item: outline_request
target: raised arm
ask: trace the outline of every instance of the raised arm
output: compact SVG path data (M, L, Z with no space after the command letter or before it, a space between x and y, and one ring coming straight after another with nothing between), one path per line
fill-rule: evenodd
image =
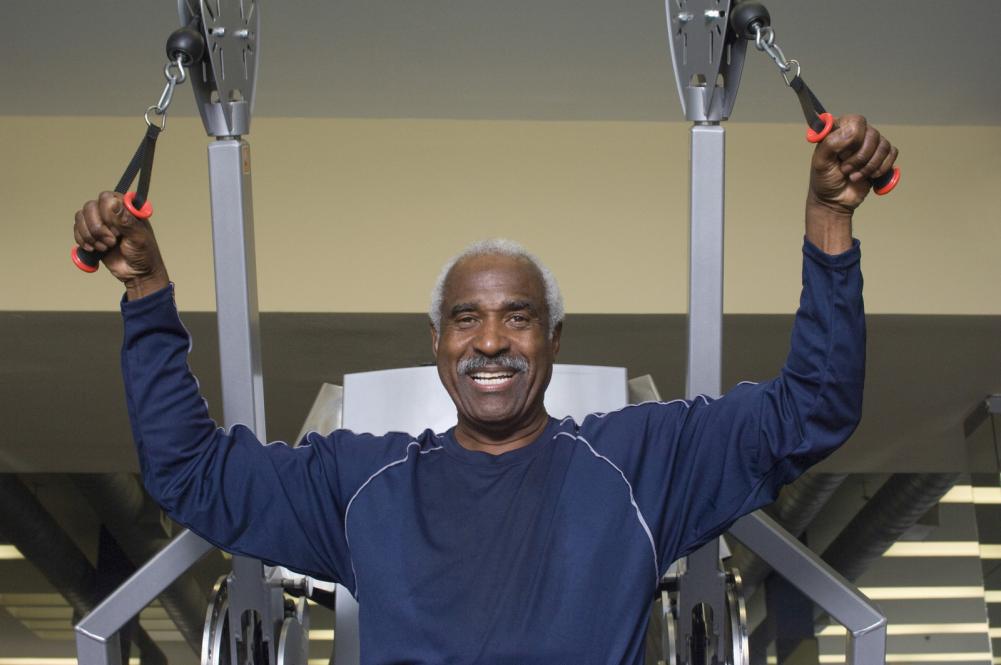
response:
M263 445L247 427L237 426L227 433L212 420L187 361L191 342L174 305L174 291L150 225L128 213L117 195L106 191L76 214L76 242L85 249L104 252L103 263L126 286L126 300L122 305L125 333L121 359L129 414L145 487L170 516L225 550L277 563L325 579L331 579L355 586L343 522L348 498L395 443L389 439L338 432L328 436L312 435L295 449L282 443Z
M865 360L865 331L859 246L851 235L852 213L869 191L869 179L891 168L897 151L859 116L849 116L816 148L811 165L811 182L807 201L801 300L795 319L787 361L776 379L758 384L742 383L720 398L641 405L605 417L585 420L582 433L605 443L600 451L619 465L632 484L638 506L650 524L663 567L725 530L735 519L773 501L779 489L839 447L852 434L861 416Z

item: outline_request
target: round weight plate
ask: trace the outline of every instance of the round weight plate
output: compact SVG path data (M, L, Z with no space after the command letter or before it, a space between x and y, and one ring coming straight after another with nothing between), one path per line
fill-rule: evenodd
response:
M308 636L302 625L296 617L288 617L283 622L279 640L277 665L307 665L308 657Z
M210 597L203 631L200 665L229 665L230 661L229 648L228 611L228 576L224 575L217 580Z
M749 665L749 646L747 630L747 615L740 574L736 569L731 569L727 576L726 604L728 619L725 623L726 641L729 651L726 655L726 664L731 665Z

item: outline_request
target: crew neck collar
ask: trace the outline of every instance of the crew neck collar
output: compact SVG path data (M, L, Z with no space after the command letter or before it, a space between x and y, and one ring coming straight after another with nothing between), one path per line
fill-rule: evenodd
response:
M502 466L514 464L529 460L536 455L546 442L554 437L558 428L559 421L550 416L544 429L532 442L520 448L497 455L481 451L470 450L462 446L455 437L455 426L449 429L442 438L446 452L452 457L465 463L486 466Z

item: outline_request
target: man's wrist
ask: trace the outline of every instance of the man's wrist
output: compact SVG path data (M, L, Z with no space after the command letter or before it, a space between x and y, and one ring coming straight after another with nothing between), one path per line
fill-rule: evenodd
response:
M150 275L130 279L124 282L126 290L126 297L128 301L133 301L157 292L169 286L169 278L165 270L160 270Z
M842 254L853 246L852 225L853 211L840 206L830 204L816 199L812 194L807 198L806 211L806 238L819 249L830 255Z

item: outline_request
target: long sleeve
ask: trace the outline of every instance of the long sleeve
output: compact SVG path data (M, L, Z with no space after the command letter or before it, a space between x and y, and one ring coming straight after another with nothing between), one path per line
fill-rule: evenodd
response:
M129 414L145 487L170 516L223 549L278 564L318 577L355 585L344 525L346 505L355 491L398 443L391 437L375 437L340 431L325 437L313 433L294 449L280 442L262 446L250 430L240 424L227 433L212 420L187 361L191 340L176 311L172 287L122 306L125 328L122 363Z
M724 531L734 520L773 501L781 487L827 456L851 436L861 416L865 360L865 331L859 246L856 240L852 249L837 256L829 256L807 242L804 246L803 289L792 333L789 357L777 378L760 384L742 383L717 400L701 396L693 400L637 405L606 416L588 417L581 428L601 444L599 451L619 466L631 484L639 509L650 526L662 572L669 564Z

